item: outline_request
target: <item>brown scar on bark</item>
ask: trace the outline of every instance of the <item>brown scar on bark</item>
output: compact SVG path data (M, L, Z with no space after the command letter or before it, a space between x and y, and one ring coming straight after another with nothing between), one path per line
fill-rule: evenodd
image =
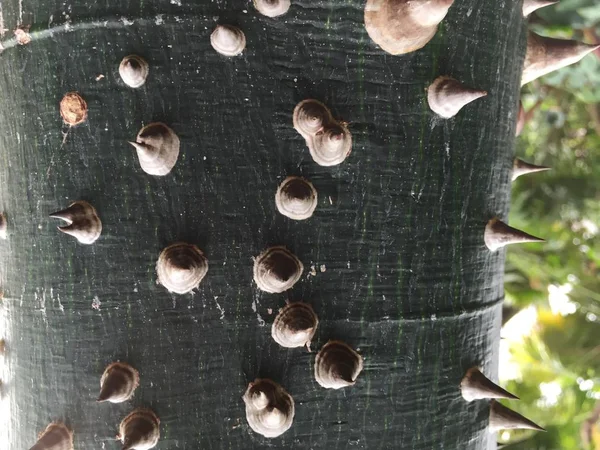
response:
M30 25L19 25L14 31L15 38L18 44L21 45L26 45L30 43L32 39L30 34L29 33Z
M76 92L68 92L63 98L60 103L60 113L65 123L71 127L84 122L87 118L88 107L86 101Z

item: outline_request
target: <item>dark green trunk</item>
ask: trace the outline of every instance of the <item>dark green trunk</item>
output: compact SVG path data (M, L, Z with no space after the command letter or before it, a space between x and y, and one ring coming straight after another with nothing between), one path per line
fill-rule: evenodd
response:
M488 402L465 403L457 387L466 369L477 364L496 374L503 293L503 252L489 253L482 240L485 223L492 216L507 217L516 113L525 38L520 1L457 0L433 41L422 50L403 56L386 55L369 39L363 24L364 1L294 1L288 14L273 20L259 15L248 1L182 1L181 6L164 1L2 0L4 50L0 56L0 208L8 214L9 238L1 243L2 320L8 344L3 374L6 417L0 427L0 438L11 449L28 449L49 421L63 420L73 428L76 450L120 447L113 440L120 420L137 405L150 406L161 419L160 449L483 449L495 446L495 436L487 433ZM314 352L281 349L270 337L270 322L287 298L311 302L321 321L313 346L317 351L328 339L344 339L363 355L366 367L354 387L339 391L323 390L313 378ZM303 138L291 127L293 106L305 98L317 98L330 107L335 117L348 122L354 141L352 154L339 167L320 167L312 161ZM249 430L241 397L250 380L268 376L285 387L297 402L293 428L271 441ZM156 283L155 263L161 249L180 239L198 245L208 257L209 271L196 295L174 296ZM144 124L165 121L181 138L181 155L172 173L160 178L144 174L129 143ZM272 244L288 246L306 266L301 282L285 294L261 294L252 281L252 258ZM449 75L490 94L466 107L453 120L441 120L428 109L425 89L438 75ZM295 222L276 212L274 198L277 185L288 175L303 175L315 184L320 202L311 220ZM96 244L87 247L56 230L57 222L47 214L84 199L96 207L105 227ZM104 366L120 358L140 370L141 383L132 401L118 405L95 403ZM246 34L247 48L240 58L226 59L211 49L209 35L217 22L238 24ZM120 59L135 52L150 62L149 81L138 91L125 86L117 74ZM68 91L78 91L89 104L89 120L73 128L65 129L57 105ZM32 43L17 46L11 32L20 23L31 26Z

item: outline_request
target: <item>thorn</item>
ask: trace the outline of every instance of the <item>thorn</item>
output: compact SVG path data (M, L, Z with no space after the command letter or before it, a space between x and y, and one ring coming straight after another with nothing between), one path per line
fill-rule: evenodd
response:
M69 208L49 214L49 217L63 220L70 224L73 222L73 215Z
M329 389L338 389L354 385L359 375L363 369L363 357L347 344L343 342L331 340L321 348L316 356L314 368L314 373L317 383L323 387Z
M50 214L50 217L64 220L68 224L57 228L64 233L75 237L81 244L91 244L100 237L102 229L102 224L94 207L87 202L83 201L76 201L67 208L63 210Z
M0 213L0 239L7 239L8 234L7 231L8 226L7 225L7 221L5 213Z
M513 168L512 181L516 180L520 176L525 175L531 173L546 171L551 169L550 167L542 166L538 166L524 161L518 158L514 160Z
M490 408L489 431L493 433L503 429L529 429L539 431L546 431L545 429L518 413L506 407L494 400L492 400L490 404Z
M542 76L572 64L579 62L583 57L599 48L600 45L592 45L572 40L563 40L540 36L529 31L527 46L527 50L522 77L522 86Z
M465 106L475 100L487 95L486 91L468 88L458 81L450 77L444 76L440 76L435 80L428 89L428 103L432 111L442 117L447 119L454 116Z
M119 426L119 435L123 446L123 450L138 449L150 449L155 447L160 437L160 420L153 411L143 408L137 408L122 420Z
M517 118L516 131L516 136L520 135L526 123L527 116L523 107L523 106L522 102L519 102L519 109Z
M128 141L138 152L144 155L150 153L151 147L145 144L140 143L136 142Z
M62 423L54 422L49 424L45 430L40 435L38 441L29 450L49 450L64 449L73 450L73 432Z
M487 378L477 367L469 369L462 380L460 385L463 398L468 402L480 399L500 398L509 399L519 399L518 397L505 390Z
M62 232L73 237L78 238L80 231L72 222L71 224L62 226L57 226L57 229Z
M101 402L108 401L112 403L120 403L130 399L139 384L139 374L137 370L127 363L117 361L108 365L104 371L100 381L101 387L97 402Z
M512 244L532 242L545 242L544 240L509 226L497 218L493 218L486 224L484 235L484 241L489 250L493 252L507 245Z
M528 16L536 10L545 7L553 5L560 2L557 0L524 0L523 5L523 16L526 17Z

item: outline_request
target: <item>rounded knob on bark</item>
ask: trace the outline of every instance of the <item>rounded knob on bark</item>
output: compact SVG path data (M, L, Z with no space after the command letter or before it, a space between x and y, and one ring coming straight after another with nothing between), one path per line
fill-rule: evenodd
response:
M284 246L275 246L266 250L255 259L253 272L254 274L254 280L260 290L270 293L278 293L283 292L291 288L300 278L303 271L303 265L299 259Z
M362 358L358 353L345 343L341 341L329 341L326 345L321 348L316 357L314 371L316 380L322 387L332 389L338 389L349 386L354 385L357 378L363 368L363 362Z
M258 12L266 16L271 17L276 17L285 14L289 10L290 6L290 0L253 0L254 5Z
M132 449L141 450L147 450L155 447L160 437L160 428L159 430L160 420L152 410L144 408L137 408L122 420L119 427L119 435L116 437L123 443L123 450L128 450Z
M124 57L119 66L119 73L124 83L130 87L135 88L139 88L144 84L149 73L149 65L144 59L136 55L129 55Z
M278 314L275 319L272 326L272 337L281 347L292 348L306 346L310 351L310 343L316 331L319 321L313 309L309 304L301 302L293 302L287 304Z
M208 270L208 263L202 251L196 245L179 242L166 247L159 256L156 266L156 270L159 283L163 285L169 292L180 294L186 294L197 288L204 278Z
M352 147L352 136L345 124L335 120L327 106L317 100L311 99L307 99L299 103L295 108L293 114L293 123L294 127L305 139L313 160L318 164L322 166L331 166L339 164L350 154Z
M314 136L326 125L334 121L329 110L322 102L312 99L307 99L300 102L295 108L293 114L293 126L306 140Z
M331 123L321 130L311 139L307 141L310 153L316 163L322 166L333 166L342 163L350 153L352 148L352 137L346 126L338 123Z
M180 140L173 130L163 123L156 122L143 127L138 134L135 142L129 142L136 150L141 168L148 174L158 176L163 176L169 173L176 163L180 149Z
M287 393L283 387L269 379L256 379L254 382L250 383L243 397L244 402L246 406L246 416L248 423L252 430L268 438L273 438L279 436L285 432L291 427L295 413L294 402L292 397Z
M230 25L217 25L217 26L211 35L211 45L217 52L225 56L237 56L245 49L246 43L246 39L242 30L237 27Z
M113 403L120 403L126 401L131 398L139 383L139 375L138 371L128 364L120 362L116 362L107 366L101 378L100 384L101 388L97 401L102 402L107 401Z
M278 189L275 196L275 201L278 211L282 214L294 220L304 220L311 217L317 205L317 192L312 183L300 177L290 176L285 179L281 184Z
M85 201L80 200L73 203L66 209L50 214L50 217L60 219L68 223L67 225L57 227L61 232L68 234L76 238L80 243L88 245L92 244L100 237L102 230L102 223L95 209L92 205Z
M437 31L439 23L443 20L454 0L368 0L365 9L364 19L366 29L371 39L385 51L394 55L409 53L419 49L426 45L433 37Z

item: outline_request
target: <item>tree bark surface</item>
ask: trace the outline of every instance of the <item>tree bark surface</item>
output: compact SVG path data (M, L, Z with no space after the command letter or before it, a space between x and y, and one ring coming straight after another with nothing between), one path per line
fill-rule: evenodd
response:
M487 434L488 402L464 402L458 383L469 366L480 365L490 374L496 374L503 293L503 252L489 253L483 242L483 229L490 216L506 219L525 32L520 1L456 0L434 39L424 49L402 57L385 54L370 40L363 23L364 1L293 1L289 13L276 19L264 18L246 1L1 0L0 33L0 205L8 217L8 240L0 242L3 331L6 337L0 441L12 449L27 449L50 421L63 420L74 430L75 449L119 448L114 439L120 420L136 406L150 406L161 419L160 449L482 449L495 447L495 436ZM287 298L312 303L321 321L312 349L317 350L329 339L343 339L363 354L366 367L353 388L325 391L313 380L314 350L280 348L270 337L270 323ZM336 118L348 122L354 139L352 154L338 167L321 167L313 162L303 139L291 126L294 106L307 97L324 101ZM241 395L255 377L269 377L284 386L297 402L293 427L279 438L266 439L248 429ZM209 272L195 295L172 295L156 283L155 264L160 250L177 240L197 244L209 258ZM143 126L155 120L169 124L181 139L181 152L174 170L164 178L144 174L129 143ZM292 290L282 294L262 294L252 281L253 258L270 245L286 245L304 262L305 273ZM447 121L437 117L428 109L425 88L439 75L450 75L469 86L490 92ZM308 221L293 221L276 212L274 197L278 185L287 175L301 175L312 181L320 195L317 210ZM84 199L96 207L104 225L102 237L87 247L56 230L58 223L47 214ZM132 401L116 405L95 403L103 368L114 360L127 361L140 371L141 383ZM211 49L209 36L217 23L238 24L247 36L247 48L239 58L225 58ZM118 75L118 63L128 54L139 54L151 64L147 84L136 90L126 87ZM63 124L58 106L64 93L77 90L89 104L88 121L70 129ZM19 25L30 25L31 43L18 46L12 32Z

